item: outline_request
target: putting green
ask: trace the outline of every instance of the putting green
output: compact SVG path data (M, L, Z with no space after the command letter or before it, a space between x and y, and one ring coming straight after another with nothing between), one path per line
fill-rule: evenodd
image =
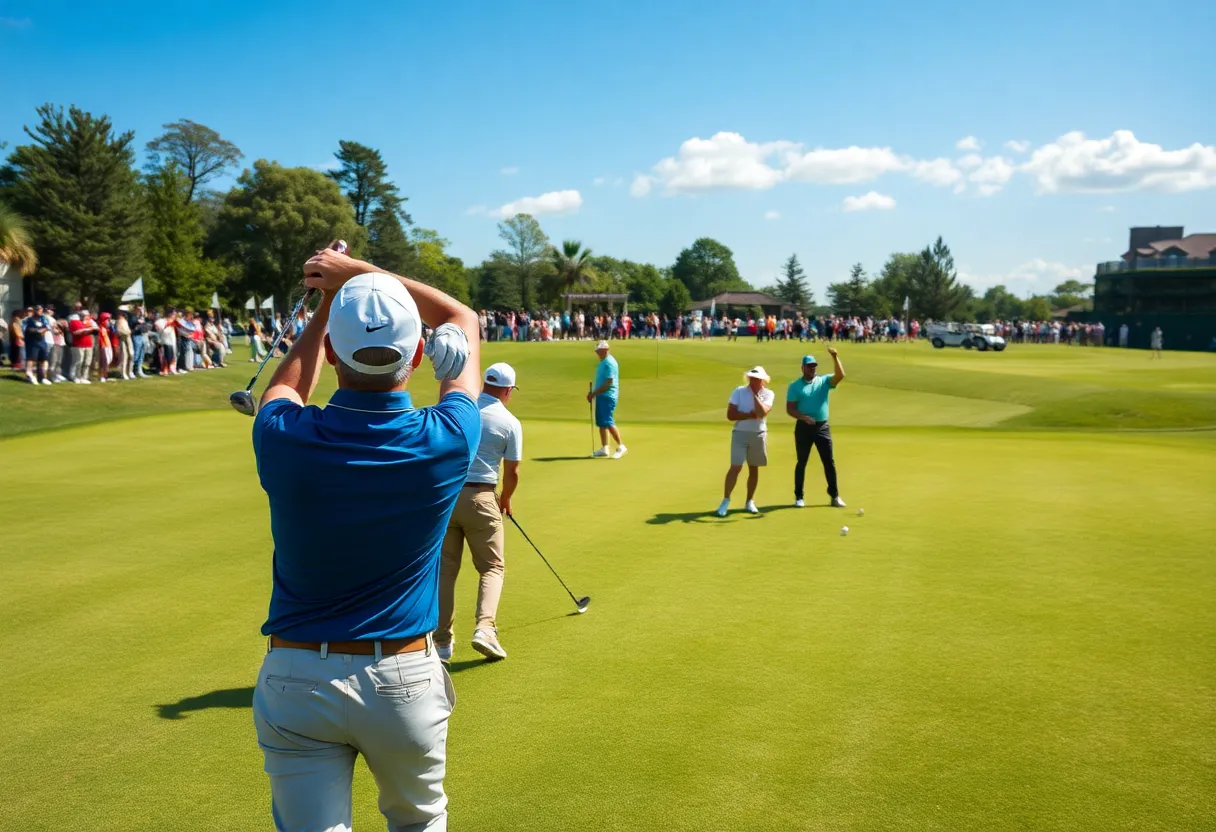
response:
M572 618L569 598L514 530L508 530L508 573L500 625L509 661L486 665L467 646L475 581L462 572L448 779L452 828L510 830L1208 829L1215 813L1216 695L1215 431L1119 432L1119 427L1194 428L1216 423L1216 359L1169 354L1159 370L1122 373L1118 367L1145 354L1030 346L997 356L880 345L841 350L851 376L831 404L846 512L828 509L814 460L807 474L812 507L790 508L791 431L784 417L771 417L771 466L762 473L757 518L737 511L723 520L707 514L717 503L729 445L724 402L746 366L763 362L779 386L797 366L797 344L660 344L657 379L654 344L624 345L621 420L631 452L621 460L590 460L584 391L595 360L586 344L491 345L486 359L513 361L522 385L512 406L525 422L526 454L516 516L577 594L592 595L590 612ZM0 462L9 476L0 504L8 520L0 547L0 646L13 658L4 686L5 741L0 747L0 829L269 829L268 790L247 706L264 643L257 633L268 601L270 539L264 498L256 484L246 418L220 410L107 422L0 441ZM0 387L0 433L120 416L136 396L145 411L217 407L247 376L236 370L105 389ZM356 775L356 828L382 828L369 773ZM434 383L420 379L419 402L433 399ZM55 395L55 407L40 410L36 395Z

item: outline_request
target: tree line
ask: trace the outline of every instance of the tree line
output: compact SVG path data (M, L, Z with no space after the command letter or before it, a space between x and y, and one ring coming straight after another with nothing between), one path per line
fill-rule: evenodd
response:
M243 151L211 127L185 119L164 125L162 134L145 143L141 165L134 131L119 132L107 116L46 104L0 168L0 259L27 276L35 299L113 306L136 277L142 277L148 304L205 307L216 292L228 308L241 308L249 296L274 297L281 310L299 293L299 265L329 238L347 239L353 254L388 271L410 275L476 307L502 309L556 307L565 292L628 294L631 307L678 315L692 302L726 292L753 289L740 275L729 247L709 237L697 239L665 267L595 254L578 240L551 241L535 217L521 213L498 223L502 246L479 264L470 266L449 252L449 242L436 231L416 226L379 150L354 141L339 140L333 170L326 172L260 159L240 171L235 184L223 193L209 186L241 165ZM868 279L858 264L847 281L829 285L827 307L817 305L795 254L790 256L776 285L764 289L802 312L885 315L900 313L908 296L913 313L922 317L1008 317L1009 311L1028 312L1013 295L990 292L980 299L958 281L949 249L940 239L920 254L892 254L880 274Z

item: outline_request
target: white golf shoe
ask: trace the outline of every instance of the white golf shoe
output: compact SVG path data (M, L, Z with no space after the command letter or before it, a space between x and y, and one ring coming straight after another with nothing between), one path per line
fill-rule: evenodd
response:
M610 455L607 446L605 446L593 452L591 456L594 458L608 458Z
M760 513L758 508L753 500L748 500L745 505L746 511L752 514L758 514Z
M800 508L805 507L805 501L800 498L795 500L794 506Z
M451 662L453 651L453 646L451 642L446 645L436 643L435 646L437 654L441 662L448 664Z
M730 503L730 499L723 499L715 513L719 517L723 517L727 516Z
M42 385L46 385L48 386L53 385L53 382L48 378L43 378L41 382Z
M628 450L626 446L620 445L617 449L612 455L612 459L618 459L625 455Z
M507 658L507 654L497 639L496 630L480 628L474 632L471 644L475 650L490 660L499 660Z
M832 499L830 505L837 508L843 508L847 507L846 503L838 496L833 498Z

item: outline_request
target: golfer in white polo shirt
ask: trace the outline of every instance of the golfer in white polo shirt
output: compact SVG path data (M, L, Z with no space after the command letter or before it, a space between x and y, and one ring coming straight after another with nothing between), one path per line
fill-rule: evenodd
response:
M767 465L766 428L766 418L774 403L774 392L764 385L771 379L762 366L755 366L745 373L746 383L733 391L728 402L727 419L734 424L731 441L731 463L725 478L723 499L716 513L721 517L725 517L730 506L730 498L742 467L746 463L748 467L746 510L754 515L760 513L753 500L758 483L759 468Z
M481 429L479 445L448 525L442 548L439 597L439 624L433 638L441 661L450 662L452 654L456 582L466 540L479 578L479 582L472 647L490 660L506 659L507 654L497 639L496 614L502 590L505 570L503 515L511 515L511 500L518 485L523 443L522 426L506 406L515 387L516 373L508 363L496 363L486 370L482 391L477 402L481 417ZM496 496L500 464L503 470L501 494Z

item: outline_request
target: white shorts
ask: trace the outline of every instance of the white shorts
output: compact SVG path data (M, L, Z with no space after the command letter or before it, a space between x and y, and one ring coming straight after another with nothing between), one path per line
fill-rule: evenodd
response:
M745 464L756 467L767 466L767 455L766 432L755 433L735 430L732 434L731 445L731 466L741 466Z

